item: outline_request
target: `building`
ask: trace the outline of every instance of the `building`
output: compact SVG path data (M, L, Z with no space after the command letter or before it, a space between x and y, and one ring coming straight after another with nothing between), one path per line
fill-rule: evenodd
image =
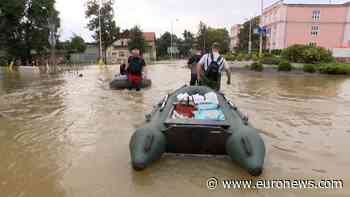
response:
M282 49L294 44L304 44L320 46L330 49L344 47L350 47L350 2L342 4L288 4L281 1L278 2L264 9L262 18L261 25L266 28L267 38L266 49Z
M238 24L233 26L232 25L230 32L230 50L233 51L234 51L237 46L238 48L239 42L239 36L238 38L240 31L242 25Z
M97 43L86 43L87 47L84 53L75 53L71 54L71 59L70 57L71 62L76 63L86 63L93 64L97 63L99 56L99 48L97 45Z
M128 48L128 43L129 39L127 34L123 34L120 39L114 42L107 50L107 63L110 64L119 64L126 63L128 58L130 54ZM147 44L147 46L145 52L143 56L146 62L148 62L156 60L156 34L153 32L144 32L143 35Z

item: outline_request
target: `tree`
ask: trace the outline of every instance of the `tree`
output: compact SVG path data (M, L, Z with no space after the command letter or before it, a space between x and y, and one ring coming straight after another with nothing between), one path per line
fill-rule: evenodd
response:
M197 39L196 39L199 46L202 46L203 51L205 52L209 51L210 48L208 44L206 43L208 39L208 33L207 35L208 29L208 28L206 24L202 22L200 22L199 26L199 30L197 34Z
M107 0L103 2L103 3L100 9L99 0L88 0L87 5L86 16L89 20L88 27L90 31L95 31L93 37L100 45L99 11L101 14L100 18L101 22L101 34L102 46L103 54L100 54L100 58L104 55L104 60L106 63L106 50L113 42L119 38L120 30L116 25L114 18L114 12L113 8L114 2L113 0Z
M222 28L214 29L216 28L210 28L209 26L207 33L207 48L211 48L212 44L215 42L219 43L220 47L220 53L223 54L227 53L229 51L229 47L230 41L229 33L226 29Z
M54 8L55 0L1 0L0 5L0 47L5 49L7 55L12 59L21 59L25 62L29 62L33 59L33 55L45 55L50 47L49 39L50 35L56 42L58 39L58 30L60 26L60 20L58 16L58 11Z
M147 46L147 44L143 35L143 33L139 27L137 26L134 27L128 31L129 38L128 45L129 50L136 47L136 48L140 49L141 53L144 53Z
M85 52L85 51L87 47L87 46L83 38L75 34L74 35L71 39L70 44L70 49L75 52L81 53Z
M171 46L171 33L169 32L165 32L161 37L157 39L156 43L157 47L157 56L160 57L167 57L169 55L168 52L168 48L172 47ZM173 45L176 46L177 46L178 40L179 40L176 35L172 35L173 39Z
M243 25L238 36L239 40L238 50L241 51L248 51L249 43L250 22L251 21L248 21L243 24ZM259 50L260 42L260 35L254 33L254 30L258 28L260 23L260 17L256 17L252 19L251 18L252 26L252 47L253 51L257 51ZM266 41L266 37L264 36L263 42L265 43ZM262 45L265 46L265 45L266 44Z
M211 46L214 42L218 42L220 45L220 53L224 53L228 52L230 42L229 33L226 29L222 28L215 29L215 28L208 27L207 25L202 22L200 22L199 26L199 30L197 36L197 42L204 50L204 52L209 52L211 48Z
M194 34L193 34L189 31L185 30L183 33L184 40L180 39L178 40L179 44L180 55L185 57L190 55L190 52L193 45L195 41Z

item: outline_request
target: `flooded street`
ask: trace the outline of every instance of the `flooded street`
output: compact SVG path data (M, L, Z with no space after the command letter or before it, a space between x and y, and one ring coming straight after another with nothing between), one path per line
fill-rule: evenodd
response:
M149 197L192 196L305 196L350 196L350 159L349 155L350 127L350 78L339 76L302 75L243 72L232 73L232 85L223 85L223 92L244 112L248 113L251 124L262 131L267 150L264 173L259 179L344 179L344 189L324 190L225 190L221 188L215 191L209 191L206 186L206 179L213 177L224 179L253 179L246 172L226 158L183 158L167 156L143 172L134 172L130 165L129 140L136 127L143 124L145 114L166 94L189 82L189 71L183 68L185 62L178 61L172 63L149 66L149 74L153 81L153 88L139 92L110 90L108 84L119 67L106 67L91 66L82 68L77 72L67 72L53 75L43 73L35 69L22 67L12 72L0 67L0 197L112 197L145 196ZM82 72L83 77L77 77Z

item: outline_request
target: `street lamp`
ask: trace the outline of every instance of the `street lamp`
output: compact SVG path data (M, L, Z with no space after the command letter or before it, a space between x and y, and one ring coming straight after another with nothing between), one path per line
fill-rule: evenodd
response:
M263 41L263 32L261 27L260 36L260 42L259 46L260 44L259 49L259 56L262 57ZM263 18L264 0L261 0L261 11L260 24L262 25Z
M249 30L249 36L248 51L249 55L251 55L252 51L252 20L254 19L250 18L246 18L245 20L249 20L249 27L250 25Z
M102 4L102 0L100 0L99 13L98 12L99 16L99 39L100 47L99 45L100 51L100 57L99 64L102 64L103 60L102 59L103 54L101 53L103 53L102 50L102 34L101 19L101 12Z
M173 28L174 24L174 21L171 21L171 44L170 51L171 59L173 59L173 41L174 27ZM175 22L179 21L179 19L176 19Z

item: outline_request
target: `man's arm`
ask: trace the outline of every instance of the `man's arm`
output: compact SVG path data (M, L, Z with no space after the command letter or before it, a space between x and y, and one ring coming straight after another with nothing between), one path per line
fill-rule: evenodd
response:
M224 70L227 76L227 84L231 84L231 69L229 68L227 63L225 59L224 62Z
M204 55L197 64L196 66L197 70L197 80L200 81L202 72L202 66L204 66L205 62L206 56Z

